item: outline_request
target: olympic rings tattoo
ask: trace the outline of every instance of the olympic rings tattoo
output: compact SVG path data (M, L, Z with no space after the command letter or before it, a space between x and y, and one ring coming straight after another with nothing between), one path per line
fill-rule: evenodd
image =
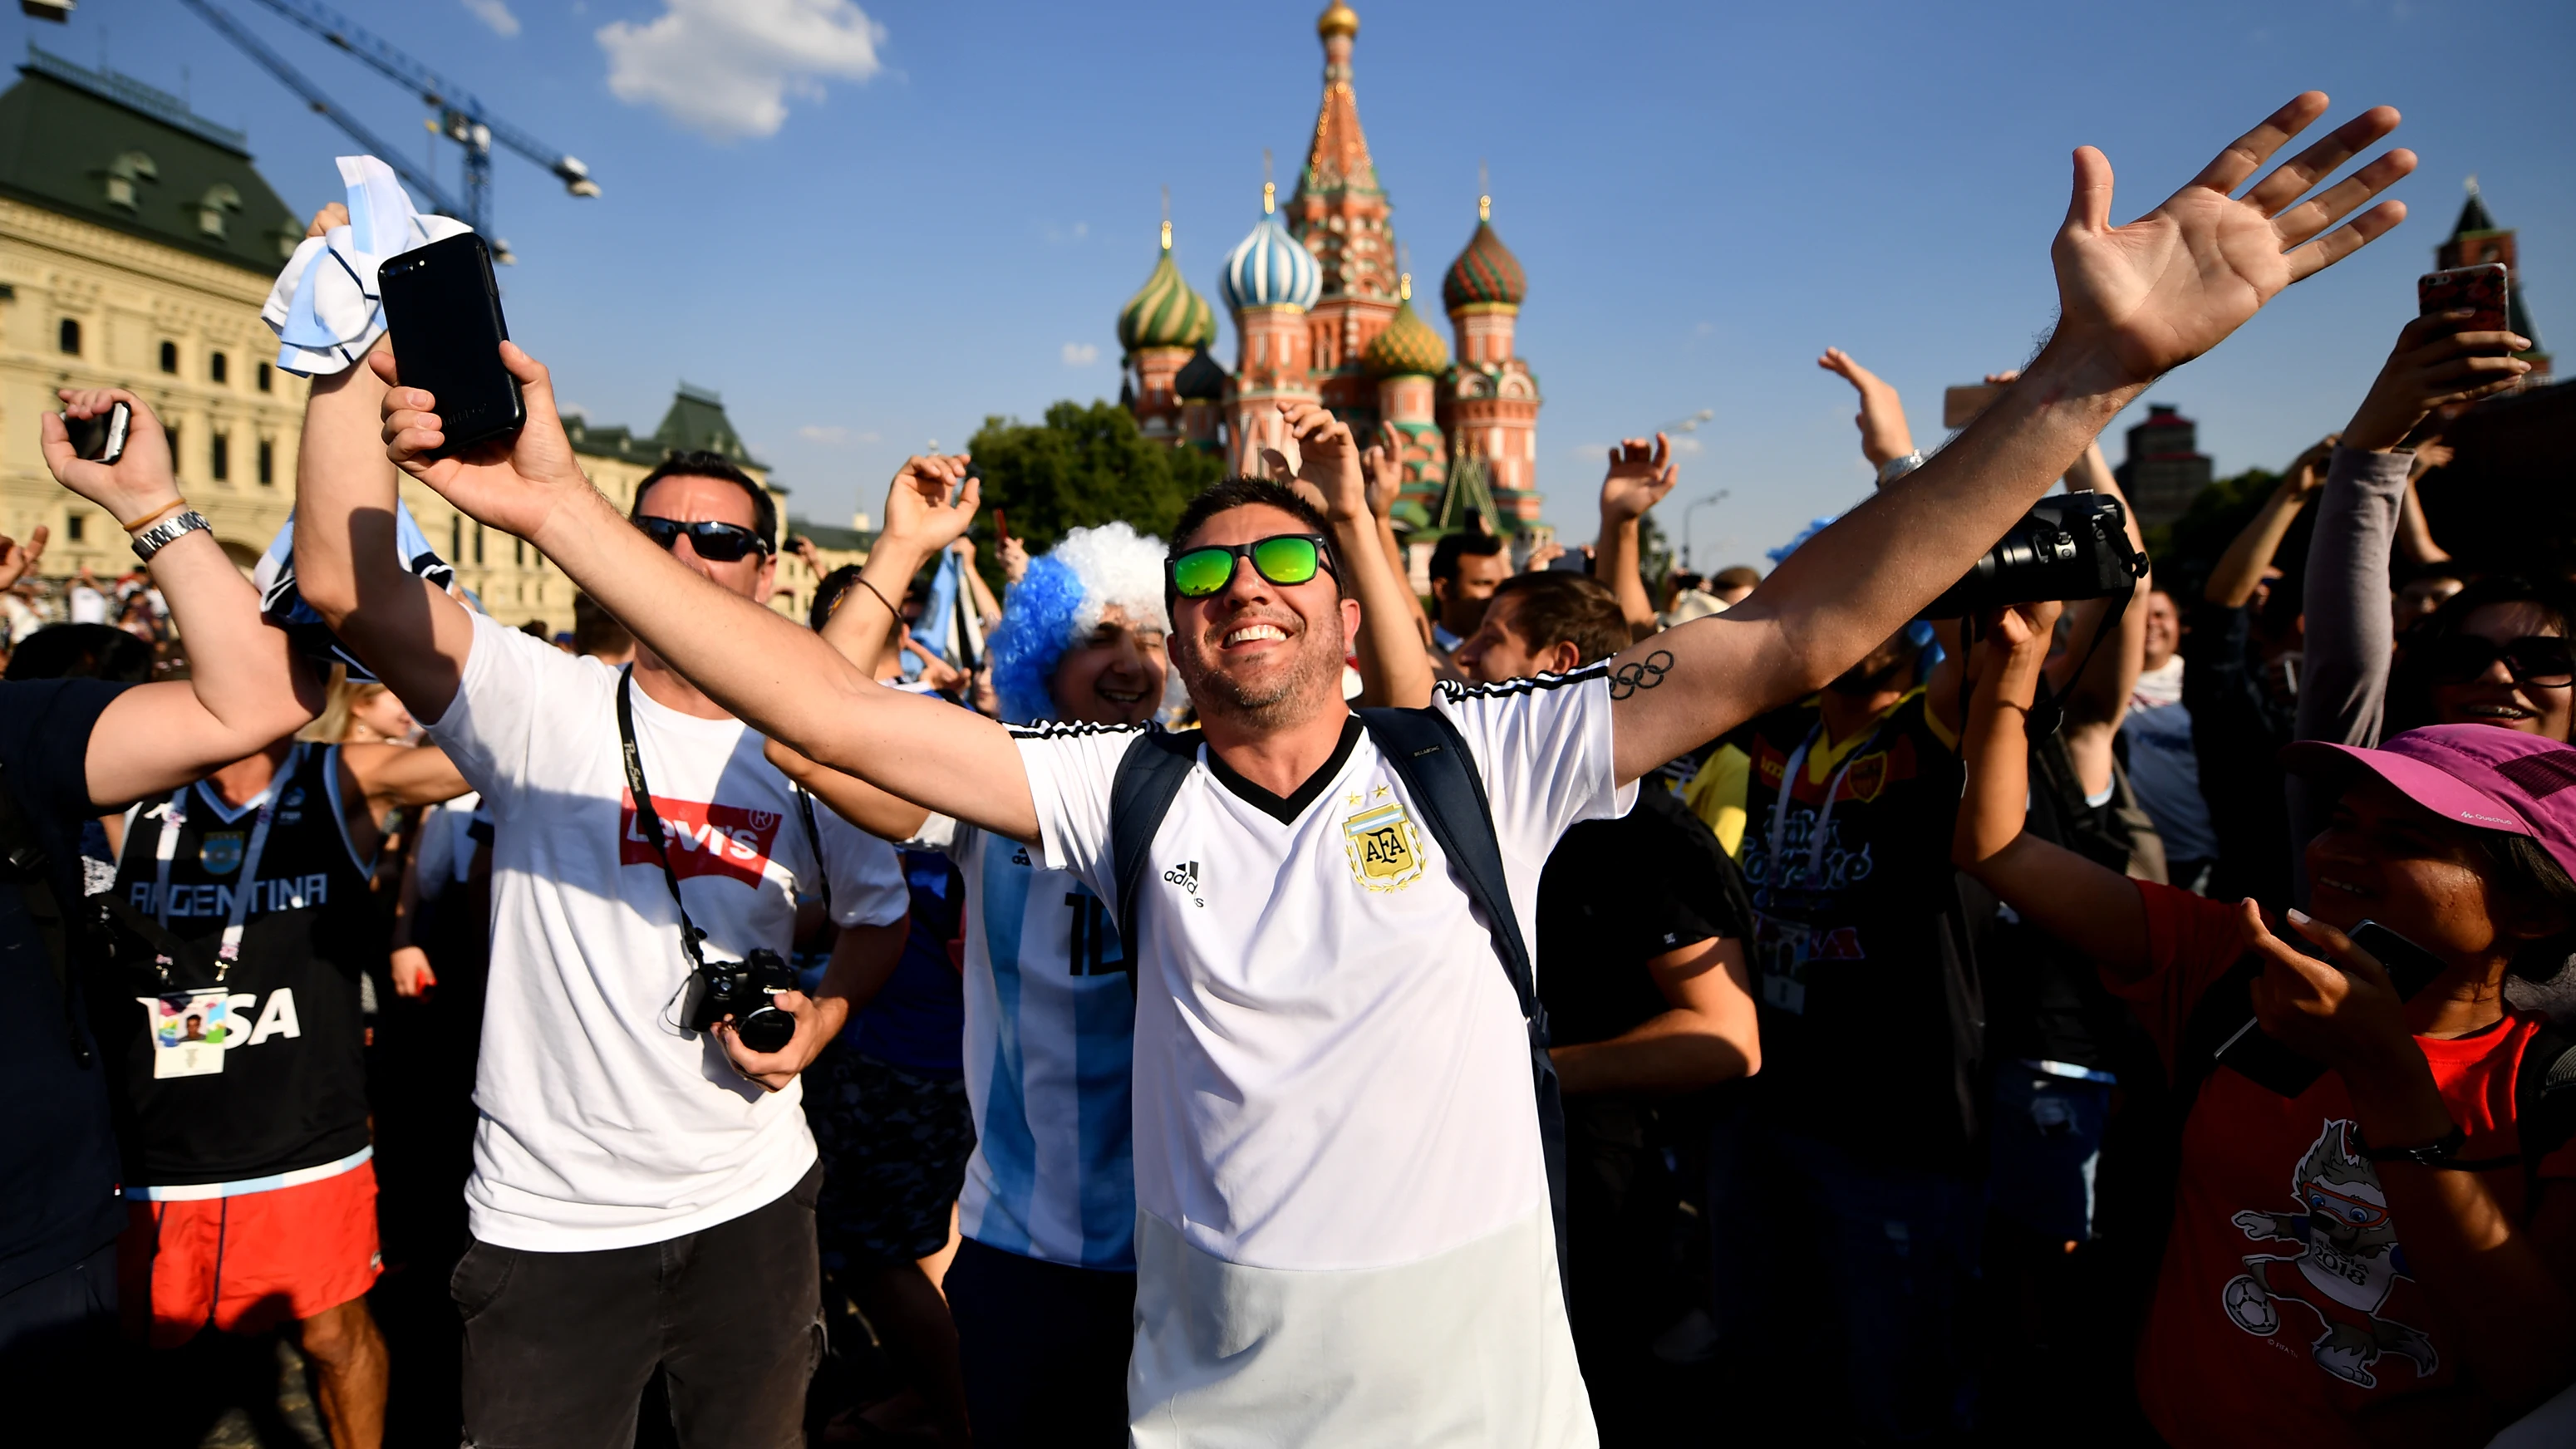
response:
M1661 683L1675 661L1668 651L1658 649L1642 659L1616 668L1608 675L1610 699L1621 700L1640 690L1653 688Z

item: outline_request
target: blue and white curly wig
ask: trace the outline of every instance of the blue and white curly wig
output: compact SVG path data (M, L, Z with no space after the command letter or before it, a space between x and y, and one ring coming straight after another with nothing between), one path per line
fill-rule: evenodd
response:
M1006 722L1025 723L1059 717L1049 683L1065 652L1094 634L1109 607L1121 607L1133 625L1169 631L1164 595L1165 545L1161 539L1140 535L1124 521L1069 531L1050 552L1033 560L1019 583L1010 590L1001 623L988 643L994 684Z

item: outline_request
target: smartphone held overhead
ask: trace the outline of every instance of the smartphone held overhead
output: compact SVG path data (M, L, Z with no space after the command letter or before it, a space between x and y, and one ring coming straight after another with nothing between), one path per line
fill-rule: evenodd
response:
M67 412L62 415L67 434L77 457L113 466L121 459L131 428L131 409L127 403L118 400L106 411L87 418L74 418Z
M498 348L508 335L488 247L478 234L463 233L387 259L379 272L385 317L402 384L430 391L445 440L437 455L447 456L515 434L527 417L519 383L503 365Z
M2418 278L2419 316L2467 309L2473 314L2453 330L2469 332L2497 332L2509 330L2509 289L2507 268L2499 262L2437 271Z

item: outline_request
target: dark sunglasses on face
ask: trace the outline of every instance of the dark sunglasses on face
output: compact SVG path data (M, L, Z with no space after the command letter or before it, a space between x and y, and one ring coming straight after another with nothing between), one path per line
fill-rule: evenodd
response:
M2446 636L2433 647L2430 663L2432 674L2443 683L2465 683L2484 675L2500 658L2517 683L2543 687L2564 687L2576 679L2576 655L2571 655L2570 640L2555 636L2526 636L2501 643L2472 633Z
M1238 545L1204 545L1167 559L1167 575L1175 593L1186 598L1207 598L1222 592L1233 579L1238 559L1249 558L1259 576L1275 585L1290 586L1308 583L1319 572L1335 572L1324 537L1313 534L1281 534Z
M672 549L680 535L687 534L697 555L710 562L723 563L737 561L749 553L767 554L772 551L768 543L753 529L717 521L684 522L645 514L634 518L634 524L664 550Z

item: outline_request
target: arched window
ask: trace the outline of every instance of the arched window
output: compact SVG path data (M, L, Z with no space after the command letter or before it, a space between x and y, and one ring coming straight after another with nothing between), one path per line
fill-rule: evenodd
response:
M82 349L82 327L78 320L64 317L59 324L58 339L59 350L66 355L79 356Z

